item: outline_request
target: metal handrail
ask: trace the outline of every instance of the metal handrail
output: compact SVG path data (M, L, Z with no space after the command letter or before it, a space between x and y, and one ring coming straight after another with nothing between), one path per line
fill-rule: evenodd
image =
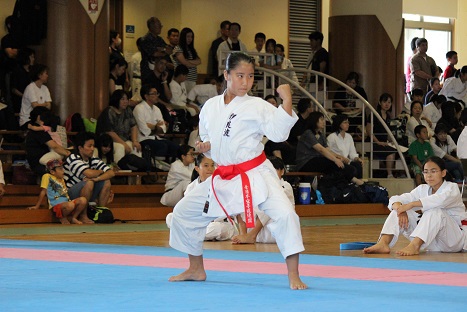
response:
M284 75L280 72L290 71L307 73L315 76L316 81L318 81L318 77L323 77L325 80L329 80L344 88L355 96L363 103L362 118L362 126L365 127L365 117L366 119L365 109L369 109L371 113L370 120L371 124L373 124L373 118L376 117L383 126L387 133L391 141L396 149L401 160L407 177L410 177L410 172L409 170L403 154L394 136L385 122L372 105L352 88L343 82L333 77L323 73L312 70L292 67L287 69L273 70L256 66L257 70L277 76L300 91L313 102L318 109L324 114L329 121L332 121L326 110L313 95L306 90L303 86ZM327 95L327 90L326 81L323 84L324 90L318 90L318 84L316 83L316 95L320 91L324 92L325 98ZM373 146L373 127L371 127L370 140L371 146ZM370 159L373 159L373 148L371 148L370 155ZM364 144L362 144L362 154L364 154ZM370 172L372 172L372 165L370 162Z

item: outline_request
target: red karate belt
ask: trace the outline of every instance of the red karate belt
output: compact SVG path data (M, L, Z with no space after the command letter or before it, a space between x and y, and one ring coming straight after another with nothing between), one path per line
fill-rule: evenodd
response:
M226 166L219 166L214 172L212 176L211 185L214 195L217 201L231 223L233 226L234 223L230 216L219 200L216 193L214 186L214 178L217 176L224 180L230 180L238 175L241 176L244 207L246 223L247 228L254 228L254 221L253 202L250 182L248 176L246 172L258 166L266 160L266 156L264 150L260 155L255 158L245 162L238 164Z
M467 226L467 220L462 220L461 223L463 226Z

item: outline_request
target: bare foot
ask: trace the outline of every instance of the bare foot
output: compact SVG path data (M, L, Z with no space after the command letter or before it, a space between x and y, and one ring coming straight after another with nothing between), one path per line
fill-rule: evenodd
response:
M87 224L94 224L95 222L87 217L81 217L80 220L82 223Z
M256 239L253 235L245 234L238 234L240 235L233 236L231 240L232 242L232 244L254 244L256 240Z
M303 290L308 288L308 286L304 283L301 280L299 275L297 274L291 274L290 272L289 277L289 284L291 289L294 290Z
M418 255L419 253L419 248L418 248L411 243L404 248L396 252L399 256L407 256Z
M82 224L84 223L75 218L72 218L71 221L72 224Z
M378 243L370 247L364 248L363 251L364 254L388 254L390 253L390 249L388 245L379 241Z
M68 217L66 217L58 219L60 220L61 224L70 224L70 223L67 218Z
M200 270L195 270L187 269L187 270L178 275L170 277L169 281L173 282L180 281L205 281L206 279L206 273L204 269Z

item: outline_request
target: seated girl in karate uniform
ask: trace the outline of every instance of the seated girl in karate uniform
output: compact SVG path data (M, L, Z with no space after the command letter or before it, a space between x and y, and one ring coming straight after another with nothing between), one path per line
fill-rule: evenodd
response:
M409 193L393 196L390 199L388 207L391 211L383 226L378 243L362 251L367 254L379 254L390 253L390 248L394 246L401 234L411 241L406 247L396 252L401 256L419 255L420 250L444 252L459 252L463 250L467 236L467 232L462 229L462 221L467 219L464 203L457 184L445 181L446 171L444 160L436 156L431 156L425 162L422 171L427 184L421 184Z

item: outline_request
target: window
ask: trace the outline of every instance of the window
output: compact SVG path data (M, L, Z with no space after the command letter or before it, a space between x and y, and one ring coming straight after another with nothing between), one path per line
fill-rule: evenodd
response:
M405 32L404 65L404 71L405 73L408 65L407 61L409 56L412 55L410 44L413 37L422 37L427 39L428 43L428 49L427 54L433 58L438 66L443 70L445 69L447 64L445 56L448 51L452 50L452 22L449 18L429 16L425 16L410 14L403 14L403 18L405 19Z
M306 62L310 53L310 49L308 36L312 31L321 31L321 0L289 0L289 52L288 57L292 62L294 66L303 68L306 67Z

